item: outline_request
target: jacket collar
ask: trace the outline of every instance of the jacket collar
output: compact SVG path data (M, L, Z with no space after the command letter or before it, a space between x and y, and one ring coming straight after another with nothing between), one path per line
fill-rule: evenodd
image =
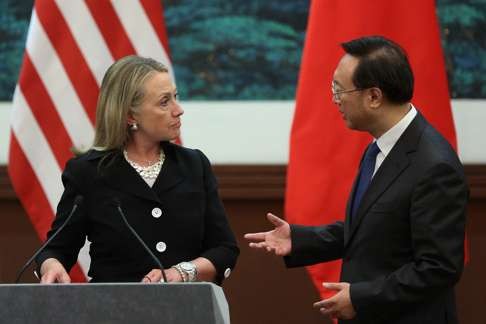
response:
M161 196L184 179L178 160L176 149L176 145L168 142L162 142L161 146L165 154L165 159L160 172L152 188L150 188L140 175L130 165L125 159L121 150L108 151L110 152L92 150L87 154L87 159L92 160L99 160L97 164L105 156L107 160L100 170L100 178L110 187L117 190L160 203ZM108 153L112 156L107 156Z

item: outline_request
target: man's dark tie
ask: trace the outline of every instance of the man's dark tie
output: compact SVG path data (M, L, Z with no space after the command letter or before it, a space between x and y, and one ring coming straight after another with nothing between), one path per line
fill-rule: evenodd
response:
M376 157L380 150L375 141L370 145L366 151L365 155L362 162L360 171L359 178L353 201L351 214L353 220L356 215L362 198L368 187L371 181L372 177L375 167Z

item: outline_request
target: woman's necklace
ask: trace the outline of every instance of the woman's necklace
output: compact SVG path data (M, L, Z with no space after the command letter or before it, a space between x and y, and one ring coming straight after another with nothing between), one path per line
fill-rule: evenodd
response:
M161 169L163 163L165 159L165 154L161 148L160 154L158 159L154 161L146 161L146 167L136 162L129 159L125 148L123 152L125 158L130 165L139 173L142 178L151 180L156 179Z

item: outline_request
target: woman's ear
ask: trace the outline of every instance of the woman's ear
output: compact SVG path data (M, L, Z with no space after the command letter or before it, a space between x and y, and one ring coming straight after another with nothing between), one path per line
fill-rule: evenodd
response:
M136 119L134 117L132 112L129 112L127 116L127 123L131 125L132 124L137 123Z

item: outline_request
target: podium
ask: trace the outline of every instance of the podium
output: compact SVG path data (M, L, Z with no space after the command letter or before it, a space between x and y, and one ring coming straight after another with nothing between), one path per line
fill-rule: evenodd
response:
M85 284L34 284L0 285L0 320L5 323L16 324L26 323L53 324L61 323L84 324L146 324L158 323L169 324L230 324L228 304L225 297L222 288L211 283L167 283L153 284L131 283L87 283Z

